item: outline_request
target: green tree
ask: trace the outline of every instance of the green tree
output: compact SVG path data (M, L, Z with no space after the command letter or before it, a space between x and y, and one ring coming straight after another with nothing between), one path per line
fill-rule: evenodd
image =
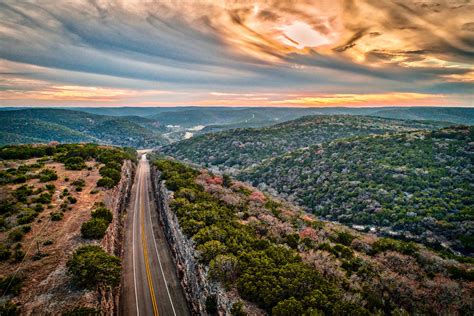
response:
M100 239L104 236L109 224L105 219L101 218L93 218L88 221L82 224L81 229L81 233L84 238L93 239Z
M121 264L119 258L108 254L99 246L93 245L88 245L86 246L82 246L76 250L70 259L67 263L68 274L71 278L72 282L81 287L90 288L100 285L116 286L120 283L121 271Z

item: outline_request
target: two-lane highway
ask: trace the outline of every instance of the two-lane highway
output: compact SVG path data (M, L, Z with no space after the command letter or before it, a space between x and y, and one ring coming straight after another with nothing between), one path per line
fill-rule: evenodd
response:
M163 316L172 315L190 315L187 307L185 297L177 276L171 254L162 229L159 224L158 216L150 185L150 167L145 154L141 158L138 166L130 204L125 225L124 267L121 306L121 315L159 315Z

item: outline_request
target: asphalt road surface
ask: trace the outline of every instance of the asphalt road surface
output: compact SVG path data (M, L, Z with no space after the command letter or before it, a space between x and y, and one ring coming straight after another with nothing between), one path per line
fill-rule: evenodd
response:
M182 289L172 259L170 250L159 222L151 189L150 167L145 153L139 162L129 208L125 224L124 268L121 306L120 310L122 315L159 315L163 316L174 315L190 315Z

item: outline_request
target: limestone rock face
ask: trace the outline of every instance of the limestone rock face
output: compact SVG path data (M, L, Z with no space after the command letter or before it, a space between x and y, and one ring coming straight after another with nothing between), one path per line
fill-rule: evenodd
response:
M153 190L161 223L162 223L166 238L170 246L179 277L185 293L191 312L195 315L206 315L205 303L208 296L215 296L217 299L219 314L226 315L230 315L230 310L233 303L237 301L236 295L225 291L219 284L210 280L207 275L207 269L204 265L200 264L195 256L196 251L193 240L185 236L180 227L177 216L169 207L169 201L172 193L165 188L164 183L160 180L159 171L152 167L151 174L152 178Z

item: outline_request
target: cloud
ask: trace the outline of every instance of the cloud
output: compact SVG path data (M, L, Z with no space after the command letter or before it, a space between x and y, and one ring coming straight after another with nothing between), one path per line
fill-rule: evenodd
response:
M175 1L101 0L56 2L49 0L39 2L6 0L0 3L0 64L4 65L2 71L17 91L32 89L30 80L44 81L46 93L51 87L77 87L78 93L93 87L98 91L125 90L174 91L178 95L188 91L200 95L213 91L254 94L285 92L352 94L418 93L447 96L442 100L455 100L459 94L472 94L473 82L474 39L472 35L474 22L474 4L467 0L436 1L432 0L399 0L395 2L372 0L287 0L235 1L227 0ZM10 100L0 91L1 105ZM197 98L185 100L176 97L176 101L191 102Z

